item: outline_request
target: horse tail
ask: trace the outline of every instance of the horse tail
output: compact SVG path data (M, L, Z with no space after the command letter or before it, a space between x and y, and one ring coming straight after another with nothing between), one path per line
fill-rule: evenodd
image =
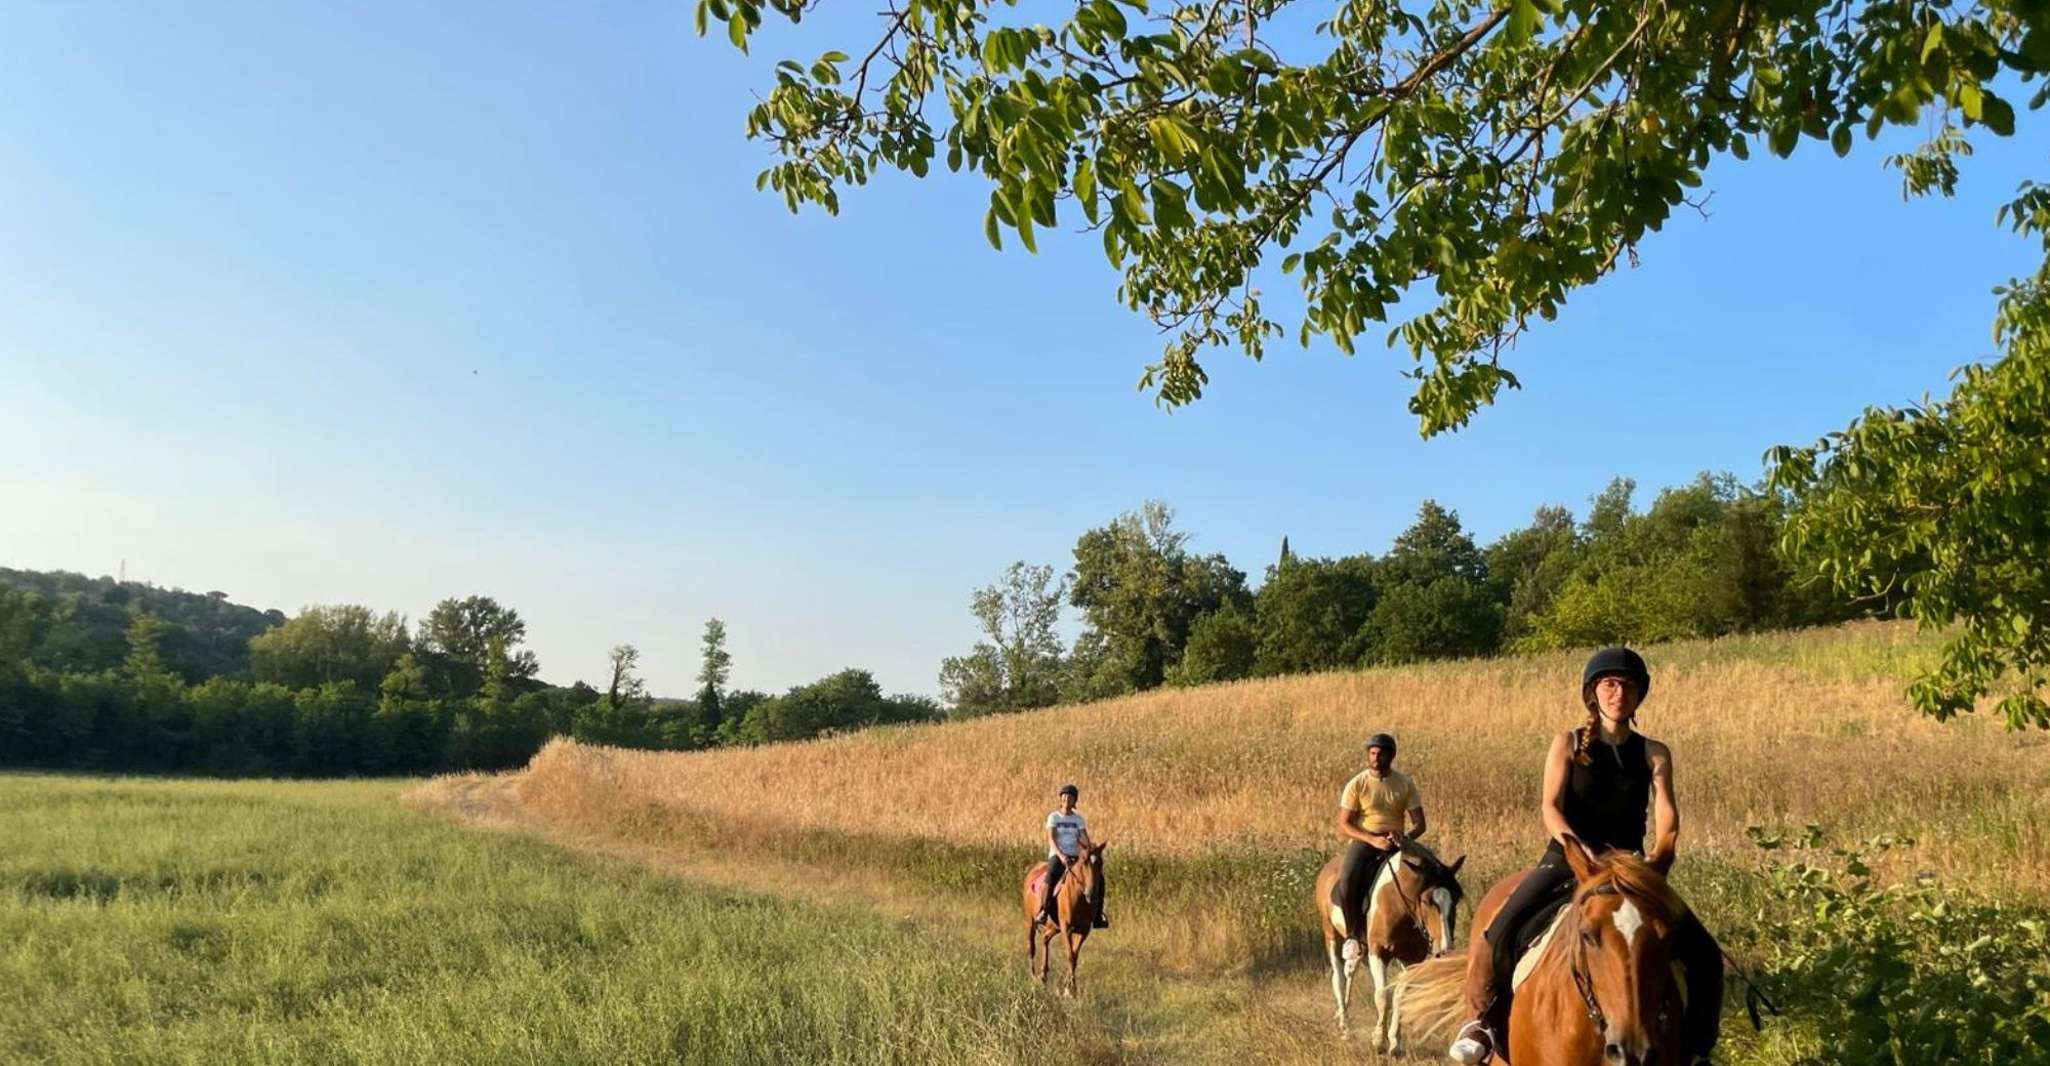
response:
M1437 1035L1449 1037L1455 1027L1467 1020L1467 1010L1463 993L1467 960L1465 951L1418 963L1403 970L1397 990L1400 1017L1404 1031L1427 1039Z

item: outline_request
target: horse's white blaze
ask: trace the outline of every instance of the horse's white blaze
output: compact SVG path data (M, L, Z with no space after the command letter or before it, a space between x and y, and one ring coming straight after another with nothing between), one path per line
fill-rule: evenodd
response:
M1633 902L1626 898L1613 913L1612 920L1617 930L1623 937L1627 946L1633 946L1635 933L1643 926L1643 917Z
M1432 895L1441 916L1440 941L1437 951L1441 954L1450 952L1452 947L1451 920L1453 903L1450 889L1443 887L1432 889Z

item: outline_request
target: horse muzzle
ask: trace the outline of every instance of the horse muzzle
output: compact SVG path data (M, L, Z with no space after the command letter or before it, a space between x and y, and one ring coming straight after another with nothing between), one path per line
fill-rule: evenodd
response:
M1620 1043L1610 1042L1604 1047L1604 1061L1610 1066L1651 1066L1657 1059L1656 1049L1646 1045L1641 1052L1633 1052Z

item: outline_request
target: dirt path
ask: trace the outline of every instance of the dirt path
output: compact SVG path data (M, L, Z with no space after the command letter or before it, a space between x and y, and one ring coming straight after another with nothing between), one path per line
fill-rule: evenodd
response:
M1082 959L1081 996L1074 1006L1112 1033L1135 1062L1301 1064L1436 1061L1438 1056L1416 1052L1394 1059L1370 1051L1374 1001L1363 967L1352 1000L1353 1041L1341 1042L1335 1034L1328 980L1321 967L1307 966L1279 974L1177 972L1150 950L1121 942L1115 927L1092 937ZM532 835L568 849L605 855L696 882L815 904L858 906L906 923L928 940L988 954L1017 969L1020 980L1027 980L1022 921L1014 901L973 902L916 887L874 868L827 868L777 857L691 851L587 831L549 821L519 803L513 775L440 778L407 795L406 803L483 829Z

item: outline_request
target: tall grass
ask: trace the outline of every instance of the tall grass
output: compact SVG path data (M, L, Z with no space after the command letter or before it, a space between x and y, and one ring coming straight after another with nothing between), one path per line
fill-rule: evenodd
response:
M1126 857L1191 861L1220 854L1284 855L1330 847L1338 786L1359 767L1363 737L1380 729L1401 737L1401 764L1418 780L1441 852L1474 854L1483 874L1532 858L1543 840L1536 813L1540 757L1553 734L1582 720L1577 698L1580 653L1310 676L1157 692L1109 702L939 726L883 728L809 743L687 754L634 752L554 742L513 783L523 808L561 822L600 825L629 817L791 846L791 841L925 842L1028 854L1059 783L1077 781L1093 831ZM1867 624L1832 630L1668 645L1650 651L1655 683L1640 726L1674 747L1687 859L1750 860L1745 826L1822 822L1845 834L1908 833L1921 842L1895 860L1980 889L2040 897L2050 891L2050 841L2035 813L2050 799L2042 734L2008 735L1988 721L1937 723L1916 716L1901 699L1902 680L1934 651L1932 642L1901 626Z
M1027 989L1015 973L932 942L909 925L856 908L808 906L686 885L613 860L581 857L517 836L468 832L394 803L403 784L127 781L0 775L0 1061L27 1063L836 1063L1105 1061L1120 1054L1100 1029Z
M1534 858L1544 838L1536 813L1540 757L1553 734L1581 722L1577 652L1240 683L946 725L881 729L804 744L689 754L645 753L554 742L515 776L439 780L414 794L420 802L542 830L559 840L621 848L703 878L797 895L834 885L839 897L923 910L956 936L1006 950L1014 936L1017 878L1040 848L1039 826L1060 782L1077 781L1094 835L1111 841L1109 905L1118 922L1092 950L1099 988L1110 985L1121 1035L1164 1044L1172 1061L1341 1061L1366 1057L1335 1042L1308 895L1312 873L1336 845L1332 823L1340 784L1360 767L1360 741L1379 729L1397 733L1431 816L1430 842L1448 857L1465 852L1469 896ZM1659 646L1649 653L1656 682L1640 724L1674 746L1684 823L1678 887L1740 960L1774 960L1792 914L1745 827L1824 823L1838 840L1904 832L1918 841L1872 862L1882 880L1933 871L1946 892L2020 900L2036 915L2050 892L2050 847L2037 814L2050 798L2043 734L2010 735L1984 720L1937 724L1914 715L1901 694L1906 680L1935 654L1937 641L1899 625L1870 625ZM1731 1017L1720 1061L1756 1066L1806 1061L1830 1045L1818 1017L1789 994L1795 1017L1756 1036ZM1771 975L1783 992L1815 987L1801 972Z

